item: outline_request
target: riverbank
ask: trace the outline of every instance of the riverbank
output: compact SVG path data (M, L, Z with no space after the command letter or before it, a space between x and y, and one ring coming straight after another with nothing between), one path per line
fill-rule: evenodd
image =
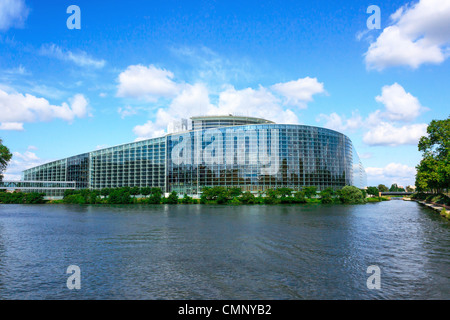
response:
M44 200L44 194L33 194L32 198L28 194L19 192L9 193L0 193L0 203L30 204L29 198L34 199L32 203L67 204L211 204L234 205L265 205L288 204L362 204L391 200L387 197L367 197L365 191L352 186L346 186L339 190L334 190L330 188L318 192L316 187L306 187L298 191L288 188L267 189L264 193L260 192L256 195L248 191L244 192L239 188L233 187L219 187L204 187L200 198L193 198L186 194L180 196L174 190L169 194L164 195L160 188L134 188L124 187L111 189L93 190L86 189L78 190L66 190L63 200Z
M436 194L416 193L411 196L411 200L418 202L420 204L439 212L439 214L449 220L450 220L450 198L443 194Z

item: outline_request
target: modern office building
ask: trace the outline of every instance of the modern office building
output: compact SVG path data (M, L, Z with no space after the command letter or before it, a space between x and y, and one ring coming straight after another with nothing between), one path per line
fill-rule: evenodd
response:
M250 117L228 115L226 116L213 116L193 117L188 121L184 119L170 126L173 132L161 137L126 144L94 151L56 161L23 171L23 181L48 181L75 182L77 188L103 189L126 186L159 187L166 193L173 191L183 194L199 195L204 187L216 186L239 187L244 191L258 192L271 188L287 187L298 190L305 186L317 186L319 190L329 187L337 189L347 185L352 185L362 188L366 186L366 173L349 137L333 130L313 126L278 124L268 120ZM54 196L61 195L61 191L56 190L50 195Z

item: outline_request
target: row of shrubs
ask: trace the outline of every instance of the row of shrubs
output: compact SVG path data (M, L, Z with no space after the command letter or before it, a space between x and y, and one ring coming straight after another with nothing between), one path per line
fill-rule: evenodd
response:
M45 194L43 193L37 193L35 192L31 193L15 192L9 193L11 192L0 192L0 203L7 204L40 204L45 202L44 198Z
M450 206L450 197L444 194L440 193L436 194L430 193L417 192L412 195L411 196L412 199L422 201L432 202L437 204Z
M143 188L136 187L132 188L128 187L122 187L120 188L105 188L99 191L86 189L76 190L66 190L64 194L63 203L72 204L131 204L135 203L150 204L162 204L160 203L174 204L178 203L178 195L175 193L170 194L167 198L163 197L163 191L159 188L151 188L147 187ZM137 197L139 194L141 197Z
M67 190L64 195L62 202L69 204L130 204L134 203L143 204L193 204L197 203L204 204L288 204L321 203L327 204L336 203L355 204L367 202L365 191L352 186L347 186L339 190L334 190L330 188L323 190L318 193L316 187L306 187L299 191L288 188L269 189L257 196L248 191L243 193L240 188L234 187L230 188L217 186L218 187L203 187L201 199L194 199L185 194L180 198L175 190L166 198L160 188L141 188L137 187L133 188L128 187L116 188L106 188L99 191L86 189L78 190Z

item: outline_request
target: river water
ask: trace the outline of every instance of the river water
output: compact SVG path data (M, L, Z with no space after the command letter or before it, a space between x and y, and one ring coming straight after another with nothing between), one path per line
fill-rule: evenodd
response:
M185 205L138 206L21 205L0 205L0 299L450 299L450 223L431 210L411 201L390 201L363 205L234 206ZM72 275L65 272L71 264L80 267L80 289L68 290L67 279ZM368 289L367 278L378 274L367 273L368 266L377 266L380 272L379 277L380 289Z

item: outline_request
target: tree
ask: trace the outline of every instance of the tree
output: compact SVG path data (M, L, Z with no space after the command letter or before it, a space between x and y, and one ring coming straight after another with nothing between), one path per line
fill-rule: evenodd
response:
M139 188L141 187L136 186L134 188L133 186L130 190L130 194L134 196L135 198L138 194L139 195L141 189Z
M12 156L11 152L10 151L7 147L2 144L2 140L0 138L0 180L1 182L3 178L3 174L1 174L5 171L9 161L11 160Z
M379 184L378 187L379 192L387 192L390 190L383 184Z
M368 194L372 196L378 197L379 195L379 189L376 187L372 186L367 188L367 194Z
M330 187L321 191L319 195L320 195L321 204L322 203L326 204L328 203L332 203L333 201L334 190Z
M140 192L144 197L150 195L151 193L151 188L149 187L142 187L140 190Z
M256 202L256 198L255 197L250 191L245 191L247 192L243 193L241 199L240 197L240 201L244 204L254 204Z
M316 195L317 191L317 187L313 186L308 186L310 187L305 187L303 190L305 195L307 198L311 198Z
M364 197L362 191L356 187L352 186L344 186L340 191L340 200L342 203L349 204L355 204L364 203Z
M399 189L397 184L395 183L393 184L392 184L389 190L391 192L398 192Z
M151 191L150 196L148 199L148 203L151 204L160 204L162 199L162 191L160 188L154 187L149 191Z
M168 197L166 201L167 204L177 204L178 202L178 195L176 191L172 191Z
M416 186L420 192L429 190L437 193L450 187L450 116L446 120L434 120L427 126L427 135L420 138L418 146L418 150L423 153L423 158L417 167L416 180Z

